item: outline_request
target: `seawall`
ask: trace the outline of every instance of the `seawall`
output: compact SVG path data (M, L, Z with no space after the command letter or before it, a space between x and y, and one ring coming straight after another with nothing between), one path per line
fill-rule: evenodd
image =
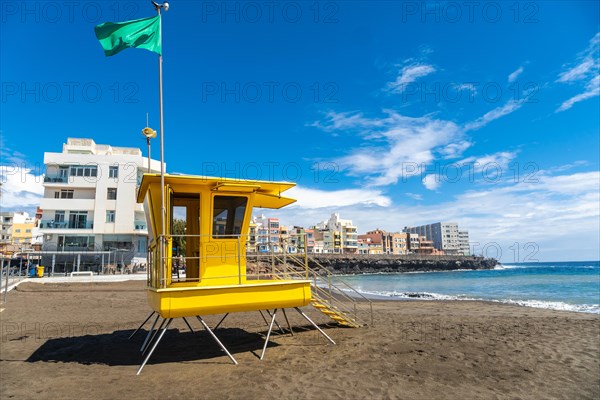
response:
M309 265L313 268L319 268L319 264L334 274L392 273L409 272L421 272L448 271L464 269L473 270L479 270L492 269L498 264L497 260L489 258L466 256L430 256L408 255L347 255L325 254L311 254L309 258Z

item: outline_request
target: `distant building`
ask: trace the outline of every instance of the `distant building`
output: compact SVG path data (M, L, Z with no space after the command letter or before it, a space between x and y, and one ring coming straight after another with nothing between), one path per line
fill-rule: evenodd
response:
M471 255L470 247L469 242L469 236L468 231L464 230L459 230L458 233L459 241L460 253L464 255Z
M364 235L358 235L358 254L383 254L382 244L380 241L376 241L372 238L368 236Z
M380 243L382 254L387 254L404 255L409 253L409 235L405 233L393 232L389 232L379 229L367 232L365 235L361 235L358 237L368 238L375 243Z
M247 252L254 253L256 252L257 236L258 230L257 228L258 226L254 220L251 220L249 224L249 228L247 246Z
M307 253L314 253L316 244L314 234L314 229L305 229L306 239L306 247Z
M42 238L37 225L35 218L29 216L28 212L0 212L0 250L4 253L10 248L10 254L16 249L31 249L33 245L41 243Z
M458 224L450 222L438 222L436 223L414 227L406 227L403 232L415 233L426 238L426 240L432 241L435 249L443 251L447 255L469 255L468 232L464 229L460 235L459 233Z
M280 223L278 218L269 218L263 215L254 218L254 222L257 226L257 252L270 252L279 253L283 251L280 245L281 237L280 232Z
M358 249L358 238L357 227L349 220L341 219L339 213L333 213L329 219L321 222L316 225L315 229L325 232L330 232L330 234L325 236L324 238L325 250L329 250L334 253L353 254L357 253ZM330 241L325 240L327 236L333 236ZM332 247L328 247L327 243L332 243Z
M146 263L148 240L148 230L143 205L136 202L137 188L148 167L148 159L142 156L141 150L136 148L127 148L96 144L92 139L81 139L69 138L60 153L48 152L44 153L44 162L46 169L44 180L44 195L40 205L41 212L40 231L44 236L44 250L50 251L79 254L76 262L74 256L68 256L43 260L44 265L57 264L57 272L68 265L81 264L82 268L95 269L103 262L109 261L93 254L95 252L109 251L114 253L112 262L133 263ZM155 173L160 171L160 162L151 160L151 171Z

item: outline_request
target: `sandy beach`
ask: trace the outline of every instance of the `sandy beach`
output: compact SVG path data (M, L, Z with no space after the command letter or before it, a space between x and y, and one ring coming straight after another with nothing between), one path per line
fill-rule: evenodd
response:
M295 334L273 333L264 361L259 359L267 327L258 312L230 315L216 333L241 364L235 367L208 335L197 320L189 320L196 333L191 333L181 319L175 321L140 376L135 375L142 358L139 351L145 332L128 341L128 336L149 314L143 281L117 283L23 284L10 293L1 313L0 399L177 399L181 398L240 399L406 398L415 399L600 399L600 315L564 312L481 302L381 301L374 303L374 326L357 329L339 327L309 306L306 311L338 344L332 346L293 311L287 312ZM204 318L212 327L220 320L221 314Z

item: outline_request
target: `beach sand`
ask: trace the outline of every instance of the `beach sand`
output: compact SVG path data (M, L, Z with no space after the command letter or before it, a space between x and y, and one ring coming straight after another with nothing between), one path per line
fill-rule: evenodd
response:
M150 314L143 282L76 284L45 284L25 283L10 293L1 313L0 382L0 399L194 399L199 398L222 399L326 399L333 398L356 399L402 398L411 399L600 399L600 315L563 312L483 302L381 301L374 303L374 326L356 329L339 327L311 307L306 307L307 312L338 344L331 345L291 309L287 313L296 334L273 334L264 360L258 360L267 327L258 312L231 314L216 332L240 364L235 367L195 319L190 321L196 333L191 334L181 319L176 319L139 377L135 374L142 359L139 350L146 330L129 341L128 336ZM220 320L221 314L204 318L212 327ZM278 321L286 327L284 317L278 314Z

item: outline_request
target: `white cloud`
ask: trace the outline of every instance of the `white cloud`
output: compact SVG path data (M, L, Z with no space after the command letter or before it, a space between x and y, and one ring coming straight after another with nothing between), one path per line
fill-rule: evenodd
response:
M508 77L508 82L511 83L515 81L521 74L524 70L523 66L520 66L517 70L513 71Z
M343 207L336 207L301 210L289 208L276 212L283 222L310 226L323 219L333 212L340 212L343 218L351 219L358 227L360 233L379 227L391 231L401 230L405 226L413 226L440 221L456 221L461 228L468 229L471 243L477 242L476 250L479 254L485 246L490 250L488 256L494 256L492 250L499 248L502 252L502 260L507 263L524 260L527 255L542 260L583 260L598 259L599 254L598 245L600 241L600 175L598 171L553 176L546 171L540 171L538 183L521 182L487 187L483 190L474 190L451 197L437 204L415 204L411 201L404 204L376 207L360 204Z
M361 135L367 138L372 144L368 146L362 146L336 161L352 175L366 176L368 186L382 186L396 183L400 177L419 175L421 166L436 159L436 152L455 155L470 144L465 140L459 127L451 121L438 120L428 117L414 118L404 116L390 110L386 110L387 116L383 118L375 118L371 120L364 118L350 120L352 116L342 123L339 116L329 119L349 129L353 123L356 128L372 127L360 131ZM455 147L447 147L454 143Z
M426 64L418 63L406 66L401 69L398 76L394 82L389 82L387 87L394 92L398 92L403 90L405 86L413 82L414 82L418 79L433 73L436 71L434 66Z
M404 194L406 195L406 196L412 199L420 201L421 200L423 200L423 196L421 194L411 193L408 192Z
M502 151L492 154L480 156L476 156L468 157L456 163L459 165L466 165L468 164L473 166L473 172L480 172L487 168L496 168L501 171L507 171L509 170L508 166L511 161L516 158L517 152Z
M35 174L33 170L16 164L10 165L0 165L0 203L2 211L34 211L40 203L40 200L43 196L44 189L42 185L43 181L43 176Z
M426 116L417 118L404 116L392 110L384 110L386 116L378 118L369 118L360 113L341 113L329 112L324 121L316 124L322 129L329 131L339 130L356 132L364 138L366 143L355 149L335 161L351 175L363 177L368 186L383 186L397 183L401 179L420 175L423 167L438 159L450 159L460 157L473 143L466 137L465 132L482 128L490 122L509 114L519 109L526 99L518 101L513 100L488 112L474 121L467 123L462 127L451 121Z
M476 86L472 83L464 83L460 84L455 84L451 85L458 91L456 92L464 91L468 92L469 97L472 98L478 93Z
M570 69L559 74L559 79L558 77L557 82L563 82L561 83L577 81L582 79L586 77L589 72L593 69L595 65L595 61L591 58L585 58L581 63Z
M465 125L465 131L473 130L478 129L484 126L493 121L511 113L521 108L527 98L525 97L518 100L512 99L502 106L500 106L486 113L481 117L474 121L470 122Z
M586 90L582 93L576 95L563 102L559 108L557 108L556 112L560 112L565 111L571 108L575 104L584 100L600 95L600 76L596 75L586 86Z
M557 82L563 83L578 84L585 83L583 92L571 97L562 103L554 112L562 112L567 110L577 103L600 95L600 79L599 75L600 65L599 59L600 55L600 31L591 39L588 46L577 58L576 65L560 73Z
M330 191L306 188L302 187L295 187L288 192L289 196L298 200L294 206L307 209L330 207L342 207L360 204L365 205L371 205L383 207L387 207L391 205L391 200L385 196L379 190L359 189L336 190Z
M465 140L460 140L460 141L449 144L443 148L439 151L442 156L446 159L456 158L461 156L468 148L472 146L472 142Z
M309 125L320 128L326 131L346 130L363 129L376 128L385 124L385 121L383 121L365 118L361 112L344 112L338 113L331 111L326 113L324 121L317 121Z
M423 185L429 190L436 190L441 184L441 182L440 177L434 174L427 174L422 180Z

